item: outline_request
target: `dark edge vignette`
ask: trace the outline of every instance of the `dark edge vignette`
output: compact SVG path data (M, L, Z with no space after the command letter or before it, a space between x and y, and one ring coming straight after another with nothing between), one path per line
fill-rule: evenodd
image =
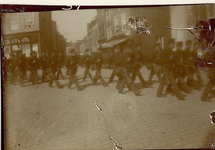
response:
M81 9L79 10L90 9L101 9L120 8L130 8L147 7L151 7L170 6L177 6L196 5L213 4L215 3L199 3L197 4L187 4L163 5L117 5L113 6L109 5L91 6L83 5L78 6L76 5L64 5L66 6L60 5L16 5L7 5L9 4L4 5L4 4L0 6L1 12L2 13L12 13L31 12L50 11L59 11L76 10ZM1 93L2 100L1 103L1 110L2 108L1 115L2 126L1 129L2 132L1 137L1 147L6 150L7 146L5 146L5 132L8 130L6 129L5 128L5 123L4 123L6 119L4 116L5 112L4 103L4 77L3 70L5 69L4 66L4 60L2 59L4 55L3 48L4 48L2 44L3 39L3 35L1 34L1 77L1 83L2 81L1 88L2 88ZM3 29L2 24L2 17L1 19L1 32L2 34ZM209 148L196 148L199 149L211 149Z

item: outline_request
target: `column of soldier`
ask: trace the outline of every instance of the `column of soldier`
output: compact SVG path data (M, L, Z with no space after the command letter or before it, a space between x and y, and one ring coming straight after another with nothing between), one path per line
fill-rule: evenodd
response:
M203 82L199 71L194 64L195 64L196 47L191 51L192 44L191 41L186 41L186 49L182 51L182 46L183 42L177 42L176 47L176 51L172 51L175 47L175 41L171 39L168 44L168 48L162 51L160 44L155 43L154 49L151 54L146 56L143 54L140 46L132 47L132 45L128 43L122 48L116 47L109 53L102 54L102 49L100 48L95 52L90 55L87 49L84 56L76 55L75 49L71 49L65 60L61 51L57 55L53 50L48 57L44 51L39 59L37 58L36 53L32 52L30 57L26 58L24 54L19 53L17 57L16 57L11 53L9 58L6 63L6 71L9 77L10 84L15 84L17 76L21 87L26 79L26 74L27 70L30 71L30 81L33 84L37 84L39 80L38 69L42 69L42 82L49 82L49 87L52 87L54 81L58 88L63 88L64 86L60 84L58 80L60 75L64 79L66 79L61 70L62 67L66 67L66 73L69 77L69 82L67 85L70 90L72 83L74 83L78 91L83 90L83 87L79 85L76 75L79 66L84 67L85 71L83 78L83 82L88 75L94 85L97 85L97 79L105 88L108 84L113 82L114 76L118 76L118 80L116 84L116 88L120 94L125 94L124 89L126 87L130 90L137 96L143 95L134 83L136 75L141 82L143 88L145 88L152 84L153 75L156 75L159 81L159 85L157 91L157 97L165 97L169 94L175 95L180 100L185 100L186 94L182 93L190 93L194 90L200 90L203 86ZM113 71L109 79L109 82L105 82L101 74L103 64L109 65L109 68L113 68ZM143 65L146 65L151 71L147 82L145 81L140 71ZM90 69L95 71L95 77L91 75ZM203 100L206 101L206 96L211 93L207 93ZM166 90L164 93L164 86L166 86ZM193 79L196 75L197 80Z

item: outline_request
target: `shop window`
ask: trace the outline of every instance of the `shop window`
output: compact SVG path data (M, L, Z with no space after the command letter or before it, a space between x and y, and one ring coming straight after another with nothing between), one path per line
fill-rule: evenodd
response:
M4 58L5 56L8 60L9 56L10 52L11 53L10 47L11 46L8 45L4 46Z
M36 54L38 58L39 56L39 50L38 43L34 43L36 44L32 44L32 49Z
M26 43L30 41L29 38L26 37L22 39L22 43Z
M30 57L30 53L31 49L30 48L30 44L23 44L22 47L22 53L26 55L26 57Z

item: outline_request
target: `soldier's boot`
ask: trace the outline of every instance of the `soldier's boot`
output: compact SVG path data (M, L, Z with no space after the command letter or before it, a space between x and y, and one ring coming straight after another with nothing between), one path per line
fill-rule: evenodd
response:
M166 90L164 91L168 94L173 93L172 86L171 84L168 84Z
M120 94L125 94L124 89L126 83L125 79L122 79L120 83L119 84L119 88L118 89Z
M49 82L49 87L52 87L53 80L51 78Z
M182 94L182 93L177 84L173 84L172 87L172 89L174 93L179 100L185 100L185 97L188 95L184 94L186 95Z
M105 87L109 86L108 85L108 83L106 83L102 77L99 77L101 84Z
M181 83L183 84L178 84L179 88L184 92L187 93L191 93L192 89L193 88L191 88L185 83Z
M136 73L134 71L131 76L131 80L133 84L134 82L136 77Z
M191 87L196 90L200 90L198 86L197 81L196 83L194 79L187 79L187 85Z
M62 89L64 87L58 82L60 81L54 80L56 84L59 89Z
M91 74L89 74L89 76L91 80L93 83L94 84L96 84Z
M154 74L155 74L153 70L152 69L148 78L147 83L148 85L152 85L153 84L152 81Z
M158 87L156 95L158 96L156 97L164 97L163 91L164 89L164 85L166 85L162 82L160 82Z
M141 91L140 90L136 90L138 89L133 85L135 84L129 83L131 84L127 84L128 88L132 90L135 95L136 96L140 96L141 95Z
M137 74L140 81L141 81L143 88L146 88L147 87L147 83L146 82L142 76L141 74Z
M112 83L115 75L113 71L109 79L109 83Z
M85 81L87 77L87 72L85 68L85 70L83 80L84 81Z
M79 85L79 84L76 80L75 84L78 91L82 91L83 89L83 87Z

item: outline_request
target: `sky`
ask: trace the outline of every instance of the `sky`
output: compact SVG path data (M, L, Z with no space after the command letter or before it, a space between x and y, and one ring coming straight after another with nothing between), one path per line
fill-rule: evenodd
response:
M89 9L87 10L77 10L59 11L53 11L52 14L52 19L57 22L57 26L60 33L66 38L67 42L72 41L72 42L76 42L78 40L82 40L87 34L87 23L89 23L93 20L97 13L95 9L89 10Z

